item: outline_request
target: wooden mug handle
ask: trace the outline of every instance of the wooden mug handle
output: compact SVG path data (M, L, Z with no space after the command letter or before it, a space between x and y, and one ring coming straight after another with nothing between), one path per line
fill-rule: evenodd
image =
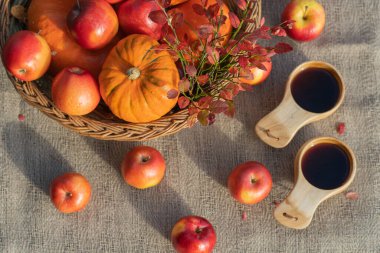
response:
M294 188L284 201L277 207L274 212L274 216L278 222L285 226L292 228L299 229L304 229L309 225L318 206L323 200L326 196L317 189L310 185L301 183L296 185Z
M311 122L315 116L315 114L304 110L298 106L291 96L287 94L282 101L279 106L263 118L257 123L255 127L255 131L258 136L262 141L275 148L282 148L286 146L292 139L299 129L305 125Z

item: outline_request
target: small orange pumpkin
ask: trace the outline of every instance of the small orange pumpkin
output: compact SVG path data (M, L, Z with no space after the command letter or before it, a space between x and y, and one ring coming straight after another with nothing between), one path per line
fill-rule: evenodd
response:
M179 75L175 64L168 52L162 50L158 51L153 48L160 44L153 39L146 35L140 35L134 34L122 39L110 52L103 65L99 78L101 96L114 115L124 120L135 123L140 123L152 121L157 119L168 113L176 104L178 99L178 89Z
M28 29L32 31L37 32L47 41L52 51L52 60L50 70L54 75L66 67L70 67L75 66L80 67L89 71L95 76L99 74L102 64L108 53L115 44L116 39L106 47L102 49L94 51L87 50L79 46L69 32L67 25L67 16L71 9L76 4L76 0L32 0L28 10Z

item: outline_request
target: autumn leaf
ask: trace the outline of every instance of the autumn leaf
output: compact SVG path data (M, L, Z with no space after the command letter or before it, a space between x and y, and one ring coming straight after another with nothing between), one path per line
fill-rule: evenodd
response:
M210 108L212 112L217 114L225 112L228 108L228 104L224 101L218 100L217 101L213 101L210 106Z
M197 72L197 70L195 66L193 65L187 65L185 68L188 75L192 77L196 76Z
M232 27L237 28L239 27L240 23L240 21L238 17L234 12L230 11L228 15L229 15L230 20Z
M232 92L229 90L222 90L220 93L220 97L226 100L232 100L233 96Z
M293 50L293 49L290 45L286 43L281 42L276 44L274 49L277 54L286 53Z
M207 83L207 82L209 79L209 75L207 74L203 75L201 75L197 77L197 80L201 86L202 86Z
M180 96L182 97L179 97L178 101L178 105L180 109L184 109L185 108L190 104L190 100L186 97L184 96Z
M192 7L195 13L201 16L205 15L205 11L203 7L204 6L202 6L199 4L193 4Z
M244 10L247 8L247 2L244 0L235 0L235 2L239 9Z
M158 24L162 25L166 23L167 21L165 13L161 10L156 10L158 11L154 11L150 12L149 17L152 21Z
M189 90L190 86L190 81L186 78L182 78L184 79L181 79L178 85L179 85L179 90L182 92L187 92Z
M184 22L184 18L183 13L178 12L180 13L175 13L173 17L172 16L172 20L171 22L174 28L182 26Z
M209 111L207 110L203 110L199 112L197 116L198 121L204 126L207 126L208 125L208 121Z
M197 103L199 108L204 109L205 109L209 108L211 103L213 100L213 98L209 96L205 97L204 97L200 99Z
M179 94L178 90L172 89L168 91L167 94L167 98L169 99L173 99L177 98Z

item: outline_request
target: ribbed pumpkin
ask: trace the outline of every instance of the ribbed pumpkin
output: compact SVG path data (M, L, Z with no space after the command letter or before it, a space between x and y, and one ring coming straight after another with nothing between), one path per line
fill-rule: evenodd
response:
M149 122L157 119L168 113L176 104L179 92L178 89L179 75L175 64L168 52L161 50L154 50L159 43L148 36L134 34L122 39L111 51L104 63L99 78L100 90L102 98L109 107L113 114L126 121L137 123Z
M48 43L52 51L52 61L50 69L54 75L64 68L75 66L80 67L89 71L95 76L99 74L102 64L108 53L115 43L110 43L110 45L100 50L92 51L81 48L75 41L71 35L67 27L67 16L71 9L76 4L76 0L32 0L28 10L28 29L39 33Z

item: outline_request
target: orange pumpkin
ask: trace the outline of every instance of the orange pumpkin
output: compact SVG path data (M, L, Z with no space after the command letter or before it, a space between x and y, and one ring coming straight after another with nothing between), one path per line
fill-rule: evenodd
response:
M184 23L180 26L176 28L176 32L180 40L183 41L186 33L190 43L198 40L198 30L202 25L209 24L209 21L207 17L198 15L194 10L192 6L195 4L203 5L200 0L189 0L182 4L173 8L173 9L169 10L169 14L173 15L176 13L183 13ZM220 35L225 37L222 44L226 44L231 34L232 30L232 26L228 15L230 11L226 4L224 2L219 11L219 16L222 12L227 18L224 24L220 26L219 31ZM217 0L208 0L207 8L208 7L217 3Z
M135 34L122 39L111 51L105 61L101 72L99 76L100 91L103 99L110 109L117 117L130 122L139 123L152 121L157 119L168 113L176 104L178 99L178 89L179 75L175 64L168 52L161 50L153 50L159 43L147 35L139 35Z
M100 71L103 62L113 45L110 45L103 49L95 51L86 50L80 47L71 36L67 27L66 20L67 16L71 9L77 1L75 0L32 0L32 1L28 9L28 29L39 33L48 43L52 51L52 61L50 70L54 75L66 67L76 66L90 71L96 77Z

